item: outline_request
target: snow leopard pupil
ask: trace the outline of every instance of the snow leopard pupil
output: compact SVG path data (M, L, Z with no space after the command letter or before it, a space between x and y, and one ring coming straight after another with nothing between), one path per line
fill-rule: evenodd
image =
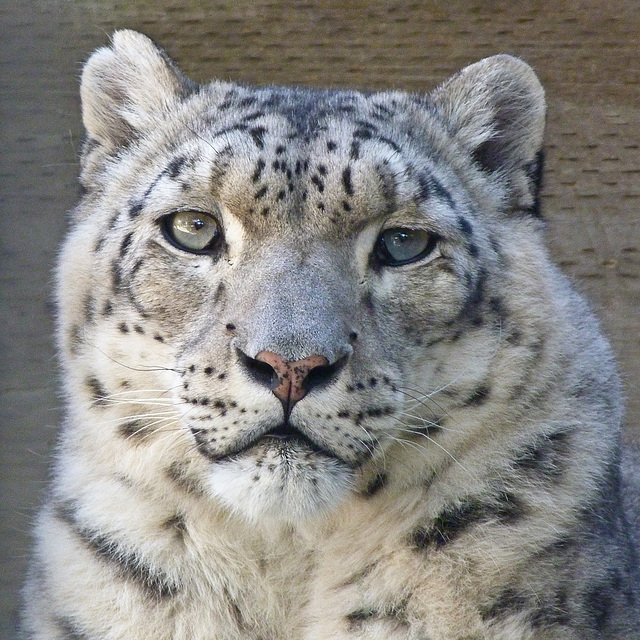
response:
M384 231L379 237L375 249L378 259L384 264L391 266L397 266L416 261L428 255L435 245L435 237L423 230L395 228Z
M164 220L164 229L166 238L175 246L186 251L199 253L209 251L215 248L220 237L219 225L211 215L196 211L183 211L167 216Z

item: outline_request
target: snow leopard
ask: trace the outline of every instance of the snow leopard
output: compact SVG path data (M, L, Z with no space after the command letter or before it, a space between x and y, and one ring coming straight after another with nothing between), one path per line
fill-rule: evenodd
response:
M224 81L197 85L148 37L125 29L87 60L80 85L85 135L80 180L83 189L57 269L58 337L67 407L46 500L35 525L35 548L25 591L24 637L40 640L640 640L639 578L633 514L624 508L624 488L634 481L621 464L621 387L612 352L589 307L549 258L540 203L546 101L542 85L529 65L506 54L473 63L427 94L245 85Z

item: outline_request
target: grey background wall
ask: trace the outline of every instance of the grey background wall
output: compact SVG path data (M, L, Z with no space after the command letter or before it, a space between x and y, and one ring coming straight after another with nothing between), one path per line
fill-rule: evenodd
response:
M494 52L509 52L523 57L535 67L547 89L550 108L546 149L548 158L543 201L553 255L593 301L618 354L628 394L627 438L640 442L640 55L640 11L635 2L620 0L543 0L513 3L509 0L386 1L380 0L236 0L232 1L176 0L3 0L0 4L0 423L1 434L0 459L0 639L14 638L19 586L23 579L30 541L28 534L34 508L40 502L63 403L57 387L57 370L52 337L51 270L65 227L65 212L76 199L77 152L82 138L77 91L81 63L92 49L107 42L110 31L125 27L140 29L164 45L185 71L203 82L213 76L247 82L426 90L466 64Z

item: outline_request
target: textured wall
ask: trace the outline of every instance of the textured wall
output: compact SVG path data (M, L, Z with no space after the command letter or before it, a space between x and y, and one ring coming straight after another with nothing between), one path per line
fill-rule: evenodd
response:
M3 0L0 6L0 206L0 359L0 425L3 437L0 452L0 543L3 555L0 574L0 638L12 638L18 589L24 570L30 517L40 497L62 404L58 395L50 310L51 269L64 228L64 213L76 198L77 149L82 136L76 87L81 61L116 28L137 28L163 44L189 74L202 81L213 76L247 82L426 90L467 63L493 53L506 52L522 56L536 68L547 90L549 103L546 180L543 199L553 254L594 302L620 359L628 394L627 435L640 441L640 226L640 12L632 1L604 0L444 2L325 0L284 2L275 0L196 1L39 0L31 3Z

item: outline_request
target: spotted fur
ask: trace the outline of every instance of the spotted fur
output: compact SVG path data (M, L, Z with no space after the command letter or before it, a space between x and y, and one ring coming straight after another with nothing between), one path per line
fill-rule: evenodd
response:
M548 259L538 198L545 105L543 90L529 66L514 58L499 55L470 66L428 95L249 87L222 82L199 86L184 78L167 56L141 34L123 30L89 59L82 77L82 102L87 138L82 163L83 194L58 269L59 341L69 408L58 451L50 496L37 521L36 547L26 594L24 636L36 640L330 640L631 640L640 638L637 562L621 501L619 455L620 393L611 353L588 307ZM176 215L191 212L210 221L211 241L193 249L173 234ZM397 261L386 242L423 243Z

